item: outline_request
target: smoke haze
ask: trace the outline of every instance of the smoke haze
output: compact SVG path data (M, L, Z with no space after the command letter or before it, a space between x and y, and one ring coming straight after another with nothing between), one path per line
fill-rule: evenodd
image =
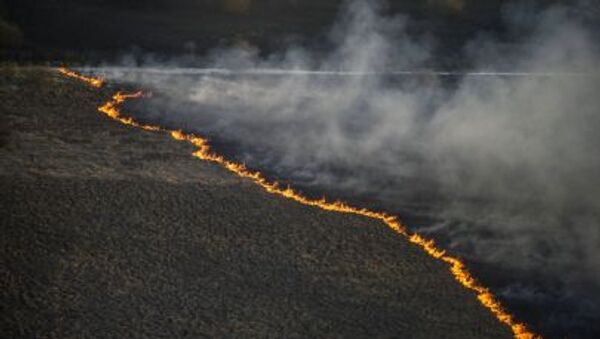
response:
M298 46L264 57L251 46L213 50L202 58L188 56L165 62L147 61L140 65L125 57L119 68L101 68L106 77L154 89L157 95L138 114L140 119L211 136L218 147L238 160L309 191L372 202L377 207L399 214L409 226L442 242L445 247L471 261L481 277L522 318L552 337L591 337L599 335L600 275L600 103L600 57L597 39L586 18L572 15L585 6L547 8L542 11L526 6L506 5L505 17L515 43L510 46L483 32L459 51L473 73L427 71L435 62L435 37L424 34L408 34L412 19L403 15L385 16L385 3L350 0L339 15L328 36L328 49L313 51ZM184 67L202 64L202 69Z

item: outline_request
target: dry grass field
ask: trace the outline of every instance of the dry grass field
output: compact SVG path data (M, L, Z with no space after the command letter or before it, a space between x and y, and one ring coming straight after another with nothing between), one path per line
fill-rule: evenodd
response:
M512 334L476 301L475 295L457 285L445 267L374 220L313 209L272 195L216 166L191 158L192 146L159 133L146 132L118 124L97 113L96 108L115 88L91 89L74 80L63 78L50 69L5 67L0 70L0 234L0 290L1 299L0 330L4 337L71 338L110 337L287 337L508 338Z

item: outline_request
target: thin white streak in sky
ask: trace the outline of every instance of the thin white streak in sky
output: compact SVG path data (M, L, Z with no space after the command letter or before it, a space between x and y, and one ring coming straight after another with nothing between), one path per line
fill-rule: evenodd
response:
M399 70L366 72L354 71L318 70L265 68L245 69L203 68L130 67L84 67L76 69L82 72L108 76L114 75L133 74L180 75L184 76L187 75L311 75L334 76L369 76L376 75L380 76L409 75L425 76L429 75L444 76L465 76L488 77L568 77L574 76L579 77L593 77L600 76L600 73L566 72L522 72L470 71L446 71L424 70Z

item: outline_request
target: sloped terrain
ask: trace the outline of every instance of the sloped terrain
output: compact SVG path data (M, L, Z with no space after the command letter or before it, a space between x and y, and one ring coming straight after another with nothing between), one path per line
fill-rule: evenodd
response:
M444 266L375 221L306 207L272 195L216 166L191 158L192 146L174 140L161 133L150 133L121 125L98 114L95 109L114 89L95 90L45 69L1 69L0 97L2 118L0 153L0 250L1 332L7 337L87 338L92 337L303 337L508 338L511 333L477 302L475 295L458 286Z

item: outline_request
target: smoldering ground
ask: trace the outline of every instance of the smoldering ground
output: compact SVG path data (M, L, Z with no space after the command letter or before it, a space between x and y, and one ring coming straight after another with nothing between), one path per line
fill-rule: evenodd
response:
M328 50L313 51L293 46L282 52L263 57L252 47L213 50L200 59L181 58L164 62L148 61L140 65L126 61L99 69L108 79L135 83L158 94L134 112L141 119L210 136L218 150L252 167L312 192L351 200L370 201L370 205L404 216L409 226L442 242L446 248L470 261L484 283L490 286L516 314L548 337L590 337L599 336L600 296L600 146L599 45L589 20L578 15L589 3L538 10L515 4L505 6L506 24L514 39L511 48L482 32L476 39L461 47L461 55L472 66L470 71L434 72L426 69L435 61L435 36L408 34L412 19L405 16L386 16L384 3L353 1L347 3L330 32ZM190 62L206 68L186 68Z

